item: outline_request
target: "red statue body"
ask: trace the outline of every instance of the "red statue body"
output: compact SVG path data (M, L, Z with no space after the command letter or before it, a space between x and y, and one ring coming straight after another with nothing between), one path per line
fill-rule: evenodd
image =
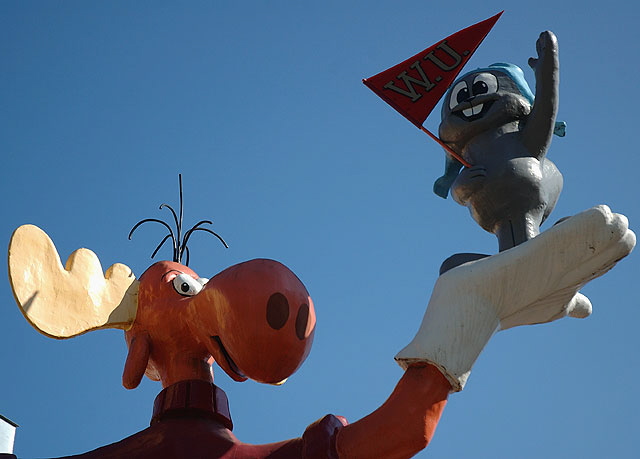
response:
M226 394L213 384L212 364L216 362L235 382L250 378L261 383L280 385L298 369L310 352L316 324L314 304L307 290L297 276L281 263L266 259L256 259L232 266L210 279L200 277L181 260L190 236L196 231L210 232L226 244L215 232L201 226L210 221L202 221L182 234L182 184L180 179L180 217L168 204L176 224L176 231L158 219L146 219L135 225L129 236L143 223L151 221L163 224L169 231L152 256L170 237L173 242L174 261L161 261L151 265L138 280L127 266L117 263L103 272L97 256L87 249L77 249L63 266L53 243L43 230L26 224L14 231L9 248L9 275L15 298L24 315L37 330L53 338L69 338L93 330L108 328L124 329L128 352L123 373L123 385L128 389L136 388L144 375L161 382L163 389L156 399L150 427L121 441L74 457L98 459L122 457L133 458L348 458L367 457L408 458L425 447L432 437L453 385L442 370L425 361L411 363L388 400L370 415L349 425L343 417L328 415L307 427L299 438L263 445L253 445L241 442L231 433L233 427Z
M232 433L232 425L226 394L213 384L212 364L214 360L235 380L242 381L248 378L267 383L280 383L297 369L309 353L315 328L315 311L307 290L297 277L283 265L271 260L257 259L230 267L209 280L201 278L187 266L169 261L156 262L139 279L137 312L134 324L125 334L129 349L123 375L123 385L130 389L137 387L144 374L162 383L164 389L156 399L150 427L119 442L73 457L86 459L127 458L149 459L176 458L342 458L374 457L397 458L410 457L425 447L431 439L444 408L451 385L438 369L428 364L418 364L410 366L387 401L370 415L349 425L344 418L328 415L307 427L301 437L272 444L254 445L241 442Z
M234 380L241 381L248 378L267 383L280 383L298 368L310 351L315 325L315 312L306 288L293 273L280 263L270 260L258 259L232 266L203 284L191 269L178 263L166 261L155 263L140 277L138 312L133 327L125 333L129 349L122 382L127 389L137 387L144 373L153 379L159 379L164 388L156 400L152 422L149 428L122 441L76 457L91 458L127 457L136 458L202 457L221 458L291 458L410 457L427 445L433 434L452 386L435 367L426 364L411 366L407 371L386 403L362 420L349 424L342 418L329 415L308 427L300 438L266 445L251 445L241 442L231 433L232 425L225 394L212 383L211 356Z

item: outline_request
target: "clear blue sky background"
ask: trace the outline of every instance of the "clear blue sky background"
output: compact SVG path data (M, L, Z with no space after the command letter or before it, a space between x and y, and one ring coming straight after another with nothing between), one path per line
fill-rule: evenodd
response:
M506 9L505 13L469 63L467 69L505 60L526 67L539 33L548 28L558 35L561 59L561 101L559 118L568 121L568 136L555 139L549 155L565 175L565 188L551 222L603 202L628 216L634 229L640 221L638 200L639 11L631 1L509 2L463 0L458 2L293 2L170 2L0 1L0 127L2 212L0 239L5 245L17 225L37 223L53 238L64 260L75 248L88 247L97 253L104 267L122 261L140 275L150 264L149 254L165 233L150 224L128 242L127 231L142 217L167 217L157 205L178 202L178 173L183 173L187 225L208 217L231 246L227 251L205 234L193 238L191 267L206 278L246 258L267 257L285 262L306 283L317 307L318 325L313 351L303 367L281 388L231 381L216 367L216 381L229 395L237 436L245 442L263 443L299 436L308 424L330 412L355 421L383 403L402 373L392 356L412 338L423 315L441 261L457 251L496 252L496 238L477 227L463 207L431 194L432 183L442 172L444 157L440 148L361 84L361 79L383 70L456 31ZM478 361L464 392L452 396L432 444L418 457L565 458L637 457L637 434L640 424L638 306L639 256L635 253L583 290L593 301L594 314L586 320L563 320L549 325L515 329L496 335ZM120 384L126 348L121 331L100 331L66 341L50 340L29 327L16 306L6 280L0 290L0 412L19 423L15 452L22 458L59 456L83 452L120 439L146 427L159 384L146 379L137 390L127 391ZM425 125L436 131L439 119L437 110Z

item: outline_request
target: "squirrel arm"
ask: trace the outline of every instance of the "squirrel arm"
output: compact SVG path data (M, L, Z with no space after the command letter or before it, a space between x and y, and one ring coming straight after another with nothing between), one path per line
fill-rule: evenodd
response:
M541 33L536 45L538 57L529 59L529 64L535 72L536 80L535 99L532 110L523 133L525 144L535 158L540 159L544 157L549 146L554 132L555 122L559 104L559 66L558 43L554 34L549 31Z

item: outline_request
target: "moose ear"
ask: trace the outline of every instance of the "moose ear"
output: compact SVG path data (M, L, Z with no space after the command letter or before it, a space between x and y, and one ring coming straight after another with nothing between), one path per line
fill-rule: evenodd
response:
M133 323L137 309L138 282L129 268L121 264L113 264L104 275L98 257L89 249L79 249L72 253L64 267L52 240L39 228L32 225L20 226L13 234L10 242L8 257L9 278L15 299L27 320L39 331L47 336L59 339L69 338L92 330L108 328L130 329Z
M129 349L123 372L123 386L128 389L134 389L139 385L149 363L149 359L151 347L150 339L147 333L143 332L127 340Z

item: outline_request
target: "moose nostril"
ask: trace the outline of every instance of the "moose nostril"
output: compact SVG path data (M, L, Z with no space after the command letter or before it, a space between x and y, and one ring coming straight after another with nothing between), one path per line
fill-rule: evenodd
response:
M266 314L267 322L273 329L278 330L282 328L286 323L289 317L289 305L286 297L281 293L277 292L270 296L267 303Z
M306 337L306 331L308 322L309 314L309 306L306 304L302 304L299 309L296 319L295 327L297 336L300 340L304 340Z

